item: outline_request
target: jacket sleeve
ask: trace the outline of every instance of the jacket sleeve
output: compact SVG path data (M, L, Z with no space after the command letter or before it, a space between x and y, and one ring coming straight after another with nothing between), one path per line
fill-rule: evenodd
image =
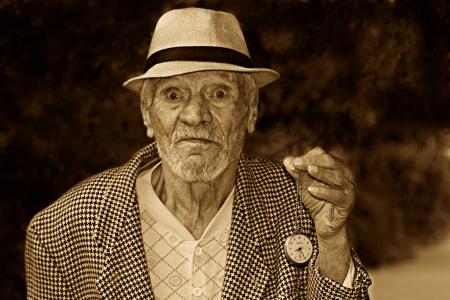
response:
M307 283L307 300L327 300L331 299L336 300L365 300L369 299L368 288L371 283L371 281L367 273L353 248L351 251L353 261L355 265L355 274L353 282L353 288L348 288L332 280L321 275L318 269L315 265L317 254L317 252L314 259L310 261Z
M46 299L70 299L67 290L65 282L52 257L46 248L33 226L31 222L27 230L25 250L25 264L27 293L27 299L45 300Z

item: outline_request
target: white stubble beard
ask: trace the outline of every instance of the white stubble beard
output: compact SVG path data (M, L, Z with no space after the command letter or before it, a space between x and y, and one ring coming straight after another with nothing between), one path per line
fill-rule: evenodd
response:
M161 159L166 162L173 173L184 181L189 182L201 181L208 182L217 179L227 168L230 164L238 160L243 148L245 133L245 128L242 127L231 133L227 140L217 127L213 129L215 138L219 143L221 148L217 156L212 159L205 157L199 159L195 158L187 158L183 157L175 145L177 139L166 136L162 136L156 138L157 142L157 146ZM187 130L193 132L196 130ZM173 137L176 137L175 132Z

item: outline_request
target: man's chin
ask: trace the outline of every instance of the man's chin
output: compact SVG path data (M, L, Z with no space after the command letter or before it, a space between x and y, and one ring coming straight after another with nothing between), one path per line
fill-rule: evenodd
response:
M214 156L207 155L204 153L189 153L182 155L183 159L182 160L184 163L197 165L204 166L205 166L214 159Z
M224 163L218 164L216 162L212 162L211 160L199 155L191 155L190 157L181 163L176 167L178 175L186 181L190 182L201 181L207 182L215 179L224 171L225 167Z
M201 149L193 147L185 147L180 144L165 145L161 146L157 143L161 159L166 162L168 166L175 175L184 181L189 182L199 182L197 181L208 182L217 179L227 168L233 160L238 158L238 154L232 155L231 156L221 147L214 146L207 149Z
M211 157L202 153L196 154L191 153L187 155L181 155L177 157L169 154L167 157L162 157L168 164L173 173L186 182L194 182L199 181L208 182L217 178L225 170L228 165L228 161L225 159L218 159L218 157Z

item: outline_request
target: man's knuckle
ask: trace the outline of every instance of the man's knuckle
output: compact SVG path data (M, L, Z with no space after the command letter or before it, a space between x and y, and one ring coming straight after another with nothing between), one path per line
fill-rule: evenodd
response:
M325 153L325 150L321 147L317 147L315 148L318 153Z
M324 153L324 150L320 147L316 147L312 148L312 149L308 151L308 154L320 154Z
M317 191L316 196L318 196L320 198L325 198L325 200L328 196L328 191L327 193L326 189L322 188L319 188Z
M334 157L333 157L329 154L327 153L325 153L321 155L322 162L326 164L327 165L333 166L335 165L335 161Z

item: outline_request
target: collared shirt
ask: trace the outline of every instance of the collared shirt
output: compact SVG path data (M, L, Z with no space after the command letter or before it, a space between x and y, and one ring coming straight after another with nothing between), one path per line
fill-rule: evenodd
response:
M195 239L179 220L167 209L156 194L151 183L152 171L161 164L159 163L151 169L143 172L137 177L136 188L139 206L144 245L148 269L155 298L159 300L166 299L220 299L223 286L229 235L231 227L232 213L232 207L234 196L234 188L209 224L199 240ZM351 260L349 270L342 286L352 288L355 269L354 264Z

